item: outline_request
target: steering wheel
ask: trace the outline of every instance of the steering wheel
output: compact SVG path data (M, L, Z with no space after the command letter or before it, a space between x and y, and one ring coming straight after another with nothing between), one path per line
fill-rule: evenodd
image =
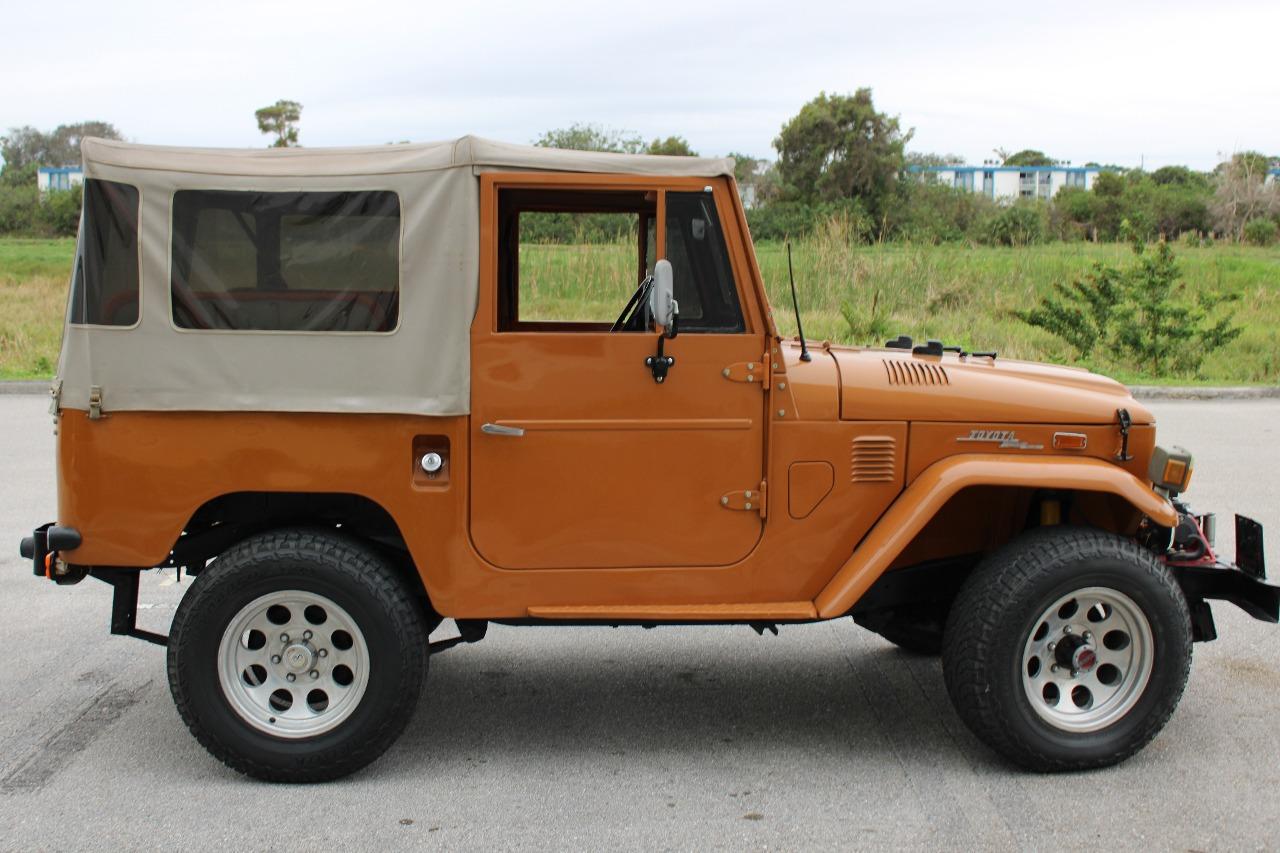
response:
M648 324L648 296L653 284L653 278L651 274L640 282L620 314L611 327L609 332L627 332L646 331Z

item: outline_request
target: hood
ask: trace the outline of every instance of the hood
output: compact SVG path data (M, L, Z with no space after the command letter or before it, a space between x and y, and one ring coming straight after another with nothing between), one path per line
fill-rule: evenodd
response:
M1118 382L1083 369L986 357L963 357L949 352L942 357L917 355L905 350L829 347L829 352L838 365L841 387L841 418L847 420L886 420L1018 423L1105 424L1116 422L1118 408L1128 409L1134 425L1155 423L1152 414Z

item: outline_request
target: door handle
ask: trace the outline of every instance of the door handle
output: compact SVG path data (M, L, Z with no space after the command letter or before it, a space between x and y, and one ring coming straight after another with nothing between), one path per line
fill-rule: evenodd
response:
M481 432L486 434L498 436L519 437L523 436L526 431L522 428L490 423L484 423L481 427Z

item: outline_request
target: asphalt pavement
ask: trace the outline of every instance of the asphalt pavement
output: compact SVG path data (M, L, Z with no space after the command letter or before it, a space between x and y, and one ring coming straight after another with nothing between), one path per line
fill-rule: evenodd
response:
M759 637L746 627L491 629L485 641L434 657L422 702L407 733L379 762L347 780L318 786L272 786L239 776L206 754L184 728L167 693L163 648L107 634L111 589L93 580L66 589L35 579L17 553L17 539L54 515L53 438L46 398L0 395L0 703L0 849L383 849L423 845L452 849L776 849L853 848L1242 850L1280 848L1280 627L1258 623L1227 604L1214 605L1221 640L1197 646L1188 690L1167 728L1146 750L1120 767L1074 775L1031 775L999 761L970 735L950 708L936 660L906 655L848 621L782 628L780 636ZM1280 572L1280 401L1154 402L1162 443L1183 444L1197 455L1192 505L1221 512L1220 547L1232 554L1230 512L1248 513L1268 527L1268 563ZM140 626L164 632L187 582L150 572L142 584Z

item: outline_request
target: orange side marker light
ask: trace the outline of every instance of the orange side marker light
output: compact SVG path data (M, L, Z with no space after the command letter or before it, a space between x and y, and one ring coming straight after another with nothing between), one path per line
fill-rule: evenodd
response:
M1087 446L1087 435L1082 433L1066 432L1056 432L1053 436L1052 444L1055 449L1074 450L1084 450Z

